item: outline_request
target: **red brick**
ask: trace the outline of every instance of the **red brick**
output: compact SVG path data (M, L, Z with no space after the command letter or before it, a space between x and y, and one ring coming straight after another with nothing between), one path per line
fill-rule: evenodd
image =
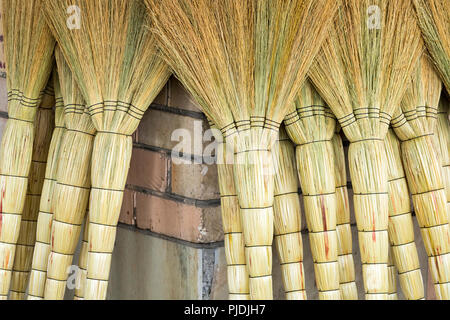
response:
M166 191L167 185L167 181L169 162L169 158L163 152L156 152L139 148L134 148L131 160L130 168L128 176L127 184L138 186L162 192Z
M223 239L220 212L220 207L202 209L195 206L167 199L152 195L137 193L136 198L136 209L137 227L143 229L187 241L197 243L215 242Z
M135 224L134 213L135 196L135 192L129 190L125 190L123 200L122 207L119 219L119 222L130 225L134 225Z
M168 102L168 106L187 110L192 111L201 112L200 108L191 95L189 94L180 81L179 81L173 76L169 81Z

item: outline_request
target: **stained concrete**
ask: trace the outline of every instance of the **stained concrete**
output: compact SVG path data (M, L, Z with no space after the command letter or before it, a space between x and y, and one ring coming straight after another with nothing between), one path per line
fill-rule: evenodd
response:
M110 281L108 291L108 299L176 299L202 299L202 249L194 248L127 229L118 228L116 243L111 269Z

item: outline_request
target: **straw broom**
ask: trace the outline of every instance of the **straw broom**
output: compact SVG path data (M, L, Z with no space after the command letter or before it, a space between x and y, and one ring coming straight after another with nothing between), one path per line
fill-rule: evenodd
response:
M56 184L56 176L58 159L62 137L65 131L64 124L64 104L59 82L59 78L57 75L56 65L53 71L53 81L56 105L55 108L55 126L51 140L45 173L45 177L43 185L39 209L39 214L37 222L36 240L35 244L28 288L28 300L42 300L44 297L44 291L47 269L48 256L50 251L52 218L53 214L53 203L54 191Z
M402 158L409 188L412 195L413 204L429 259L429 265L435 284L436 295L438 299L450 299L450 236L448 220L446 209L446 197L443 180L441 176L441 164L435 148L433 134L436 123L438 104L441 91L441 82L428 59L424 54L417 69L413 75L409 87L402 100L401 106L395 114L391 124L396 134L401 141Z
M448 93L450 93L450 70L449 66L450 54L450 2L447 0L413 0L420 26L427 48L433 59L434 64L443 81Z
M365 289L367 299L387 299L388 291L388 182L384 141L392 115L405 90L407 80L421 53L421 43L420 30L416 24L412 5L409 0L344 0L344 4L339 12L335 25L311 69L310 75L315 85L336 116L345 134L351 143L349 149L349 164L354 192L355 215L357 223ZM368 14L376 5L375 23Z
M132 150L132 134L136 130L145 111L167 81L170 74L168 68L158 56L156 47L151 34L147 30L148 23L142 1L102 0L95 1L83 0L46 0L45 15L51 29L61 47L63 53L89 108L91 118L97 132L93 148L91 174L92 186L89 209L89 243L88 264L85 299L105 299L116 232ZM81 28L74 33L66 27L66 8L71 5L77 5L80 9L81 21L95 21L95 23L81 23Z
M337 124L335 133L332 139L332 143L334 154L334 164L336 188L336 202L337 206L336 215L336 223L338 246L338 255L339 277L341 295L343 300L358 300L358 293L355 280L355 271L353 255L353 247L351 225L349 199L348 194L347 183L346 162L342 139L339 133L341 127Z
M450 103L447 97L443 91L440 98L437 117L437 123L434 134L436 138L436 144L439 151L440 155L442 170L442 175L444 182L446 192L447 204L447 213L450 224L450 125L448 116L449 108Z
M387 159L389 186L389 223L388 227L389 239L392 250L392 259L399 275L399 279L400 285L405 296L409 300L415 300L424 299L424 285L419 262L418 254L414 239L414 230L410 195L402 162L400 142L391 128L389 130L385 140Z
M64 102L64 119L66 128L61 143L56 176L57 180L54 198L54 210L51 235L51 250L48 257L47 276L44 293L45 299L60 300L64 298L68 269L72 263L74 253L76 249L89 200L91 183L90 167L95 134L95 129L86 105L69 67L65 61L59 46L56 46L55 53L60 81L60 87Z
M272 299L272 260L274 183L271 147L275 141L278 128L304 79L306 73L320 45L337 6L335 1L309 1L254 0L236 1L183 0L167 1L145 0L155 25L154 29L165 57L177 76L195 99L206 114L221 130L227 143L231 143L235 151L234 174L239 202L246 249L246 259L250 280L250 295L252 299Z
M295 159L295 151L294 146L289 137L284 126L281 126L278 140L272 151L275 171L274 202L273 208L274 216L274 224L275 240L281 266L283 282L287 300L307 300L305 282L305 275L303 263L303 248L301 230L301 215L300 202L298 192L298 180Z
M313 257L316 282L319 292L319 298L323 300L338 300L342 298L339 285L338 247L336 224L336 211L337 207L336 194L336 184L334 168L334 152L331 140L335 132L336 120L310 82L306 81L299 93L298 98L290 110L284 121L288 134L296 145L296 152L297 168L304 200L306 219L309 232L309 238Z
M52 54L54 46L54 41L40 14L41 0L3 0L2 5L5 58L7 68L8 110L9 118L3 135L0 153L0 275L0 298L5 299L10 286L11 272L14 263L15 245L18 239L22 211L24 206L27 189L28 176L32 158L32 150L34 135L34 122L42 93L49 78L52 67Z
M27 287L28 279L31 268L33 254L36 237L37 219L38 219L40 199L45 176L46 163L48 155L54 124L54 112L55 98L53 86L53 79L50 79L37 112L35 123L35 134L29 178L28 188L24 208L22 214L19 237L17 243L10 290L10 300L24 300Z
M87 265L89 246L89 217L87 212L84 224L83 235L81 244L81 248L80 253L78 265L79 269L76 278L76 286L74 294L74 300L84 300L85 294L85 289L87 270Z
M230 153L220 131L210 119L209 123L215 138L218 143L217 152L217 164L219 185L221 197L221 209L224 234L224 243L227 266L227 277L229 293L229 300L249 300L249 278L245 260L244 241L240 216L240 210L234 182L232 152L230 157Z

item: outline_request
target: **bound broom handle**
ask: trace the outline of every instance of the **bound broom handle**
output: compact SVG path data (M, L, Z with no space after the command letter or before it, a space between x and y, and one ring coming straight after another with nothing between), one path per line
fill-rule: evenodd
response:
M91 173L92 179L92 185L89 209L89 241L88 266L86 279L85 300L105 300L106 296L113 250L115 242L116 230L121 209L124 191L132 153L132 136L106 132L98 132L94 142Z

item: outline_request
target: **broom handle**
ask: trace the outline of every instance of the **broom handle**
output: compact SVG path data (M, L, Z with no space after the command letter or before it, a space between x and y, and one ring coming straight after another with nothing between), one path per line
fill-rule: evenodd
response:
M37 220L32 217L25 217L25 210L21 222L21 223L18 241L17 243L10 288L10 300L24 300L27 284L28 277L30 272L36 232ZM27 198L38 198L30 200L26 199L26 202L31 201L39 201L39 195L33 195L27 194Z
M87 264L89 245L88 239L89 233L89 216L87 212L86 217L84 224L83 236L82 240L80 253L79 262L78 266L79 268L76 279L76 287L74 295L74 300L84 300L85 292L85 287L87 268Z
M376 138L359 141L352 141L349 148L349 164L354 194L354 202L361 256L364 283L366 299L380 299L384 300L388 299L389 282L388 277L388 253L389 249L388 232L388 174L384 140Z
M282 165L278 166L275 174L277 179L285 182L287 186L296 186L288 191L286 187L282 190L277 189L277 183L275 184L274 205L273 209L274 213L275 239L276 245L280 260L283 283L287 300L307 300L305 283L303 259L303 247L301 229L301 216L297 177L295 168L294 149L292 144L288 138L284 140L279 140L280 145L278 156L279 158L278 163L288 160L292 162L291 168L293 172L287 172L288 168ZM286 181L291 178L294 181ZM291 153L287 152L290 148Z
M414 239L414 231L413 222L410 205L410 199L405 176L400 178L389 180L389 194L390 198L397 199L404 196L408 203L404 205L408 208L403 210L401 205L393 206L389 213L389 224L388 226L390 245L392 252L392 258L399 276L400 285L405 296L409 300L423 300L425 295L423 280L419 261L417 248ZM396 192L405 193L404 195L394 196Z
M249 287L249 281L245 258L244 243L238 200L234 183L233 166L226 163L226 156L227 152L225 143L219 143L218 149L222 156L221 161L217 166L218 170L219 183L221 196L221 207L224 236L224 242L227 265L227 276L229 292L229 300L250 300Z
M272 275L272 247L274 226L273 221L274 217L273 212L274 191L273 168L272 153L267 149L261 148L258 141L251 141L250 145L237 150L235 155L234 174L237 193L238 193L242 224L244 235L246 262L249 274L249 282L250 296L252 300L273 300Z
M332 140L335 161L334 165L335 169L336 188L337 220L338 256L339 273L340 289L343 300L358 300L358 295L356 283L353 253L353 247L351 227L350 209L347 185L347 174L345 164L345 156L342 139L339 133L335 133Z
M31 269L31 265L36 237L37 218L35 210L37 211L39 206L41 192L38 188L42 185L43 177L39 177L40 174L45 173L45 169L46 163L34 161L33 159L30 171L30 178L32 178L25 201L25 206L23 211L18 241L17 244L10 289L10 300L24 300L29 272Z
M336 222L337 217L336 212L336 193L335 176L333 163L334 159L333 149L331 141L320 141L297 146L296 152L297 164L303 194L307 224L309 232L309 236L314 265L316 283L319 291L319 298L322 300L339 300L342 298L340 290Z
M19 229L27 190L28 178L32 157L32 152L34 136L34 126L33 121L10 119L7 122L5 130L3 134L0 152L0 219L1 223L0 236L0 300L6 300L9 290L17 240L19 235Z
M414 230L410 197L401 157L400 142L390 128L385 142L388 155L389 176L389 223L388 228L390 245L391 249L390 254L399 275L400 286L405 296L408 300L415 300L424 299L424 286L419 262L418 253L414 239ZM390 288L389 292L392 292Z
M45 300L60 300L64 299L67 278L69 269L72 263L73 257L79 238L88 203L90 191L90 165L94 135L88 133L67 129L64 135L59 158L55 199L55 208L53 217L51 250L48 261L47 276L45 287Z
M47 88L48 91L43 98L40 106L38 110L35 124L36 128L36 135L33 147L32 161L29 173L29 177L30 181L28 185L26 198L22 216L21 225L17 244L10 289L10 300L24 300L28 282L28 278L31 268L33 254L36 237L37 222L39 211L40 202L47 164L47 160L54 126L54 114L53 107L55 103L53 89Z
M392 246L389 247L388 266L389 287L388 290L389 294L388 295L388 300L398 300L397 287L397 269L394 263L392 250Z
M435 134L436 144L441 151L441 157L442 177L445 188L446 195L447 201L447 213L449 222L450 224L450 150L449 146L450 142L450 114L445 110L444 103L450 104L450 102L443 102L446 98L442 96L440 104L443 104L439 108L437 116L438 116L438 122L435 128Z
M119 134L98 132L94 142L92 162L92 186L89 211L89 242L88 263L85 292L85 300L104 300L106 297L109 275L116 234L116 230L119 218L127 176L129 168L133 145L131 136L127 136Z
M44 290L47 271L47 264L50 251L51 233L51 229L53 214L53 197L56 184L56 169L58 158L59 149L65 129L61 127L55 127L51 141L47 163L46 175L44 182L40 204L40 209L37 224L36 241L34 249L32 264L28 289L28 300L40 300L44 299Z
M436 295L439 300L450 300L450 235L448 218L446 204L446 196L443 183L440 174L433 174L442 172L440 166L430 135L425 135L401 143L403 161L409 187L412 194L413 203L427 253L429 257L429 265L435 286ZM416 155L421 155L419 160Z

